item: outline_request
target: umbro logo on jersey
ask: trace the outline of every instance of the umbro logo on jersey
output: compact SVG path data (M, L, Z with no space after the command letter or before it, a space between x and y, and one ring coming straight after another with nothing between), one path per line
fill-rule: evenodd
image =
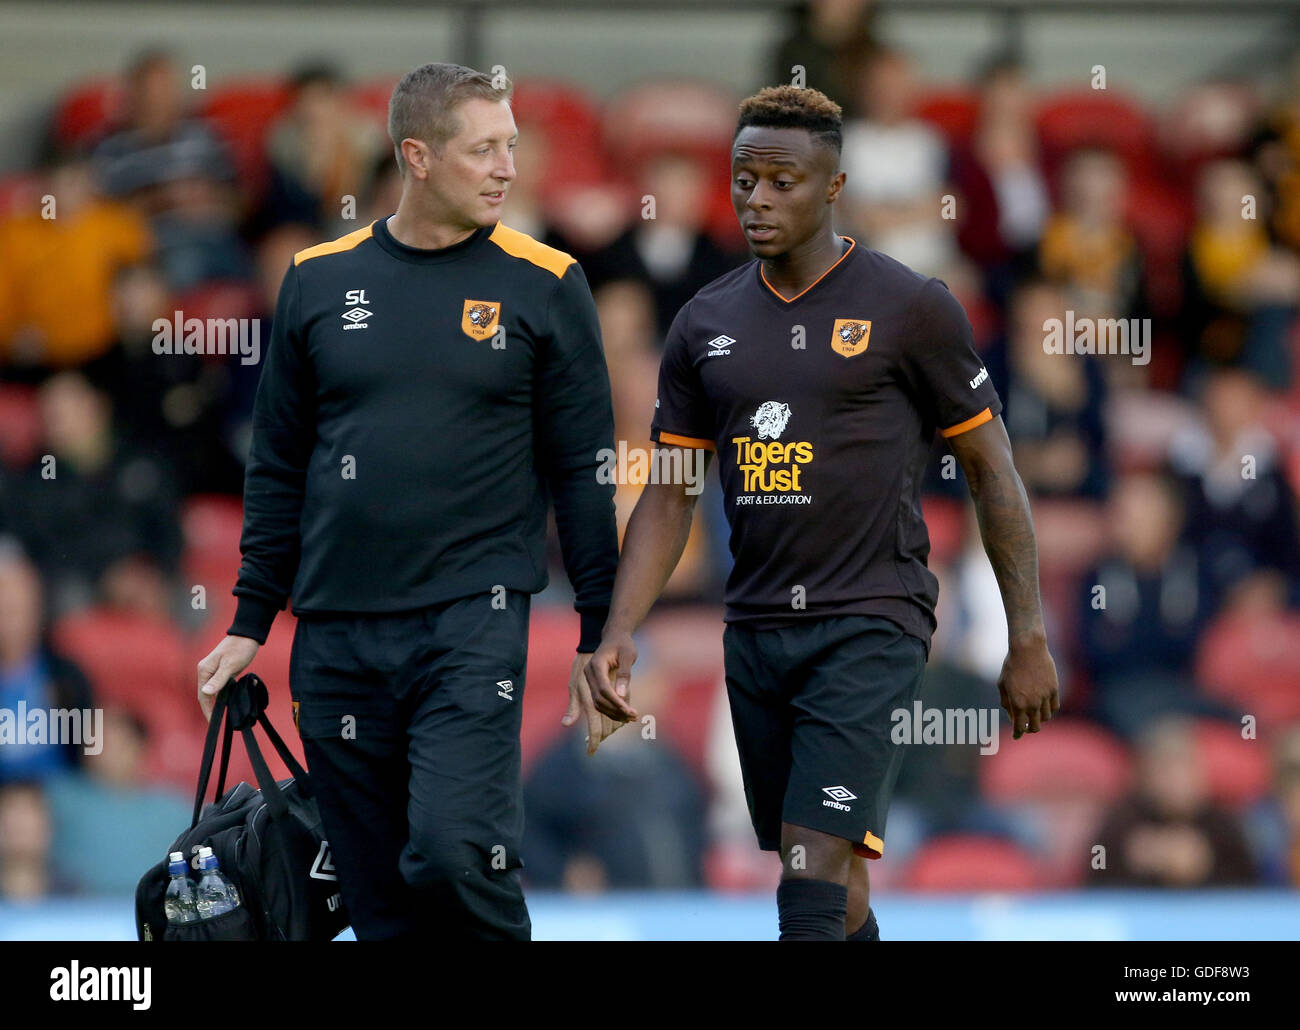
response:
M988 379L989 375L986 368L981 368L979 373L969 381L969 384L972 389L976 389L981 384Z
M736 340L724 334L716 337L707 344L709 349L705 356L722 356L730 354L730 349L731 345L735 344Z
M345 295L345 304L353 306L341 315L346 324L343 326L343 330L364 329L368 327L366 320L374 313L368 310L363 306L369 303L364 289L362 290L348 290Z
M822 788L823 792L828 795L830 800L823 800L823 806L845 811L851 811L851 807L843 802L856 800L858 796L840 784L836 786Z
M497 681L498 691L498 695L504 699L509 701L513 701L513 684L511 680Z

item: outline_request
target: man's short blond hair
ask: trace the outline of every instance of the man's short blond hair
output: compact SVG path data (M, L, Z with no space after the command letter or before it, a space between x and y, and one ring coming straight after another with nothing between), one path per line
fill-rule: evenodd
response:
M407 73L395 88L389 103L388 130L394 146L399 168L404 176L407 168L401 150L401 140L408 138L422 140L438 151L461 129L455 112L458 105L475 98L497 101L510 100L514 85L503 75L498 78L461 65L446 63L427 63Z

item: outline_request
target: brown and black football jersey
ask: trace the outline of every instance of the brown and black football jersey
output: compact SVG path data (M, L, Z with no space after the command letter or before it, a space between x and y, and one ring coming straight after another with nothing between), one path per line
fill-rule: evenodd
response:
M920 486L935 431L952 437L994 419L1002 405L977 354L964 310L940 280L926 277L845 237L846 251L836 264L796 297L784 297L768 284L756 260L702 288L678 314L667 338L651 435L655 442L716 450L735 562L726 588L726 619L776 626L827 615L862 614L885 616L928 643L933 630L938 581L925 565L930 546L920 504Z

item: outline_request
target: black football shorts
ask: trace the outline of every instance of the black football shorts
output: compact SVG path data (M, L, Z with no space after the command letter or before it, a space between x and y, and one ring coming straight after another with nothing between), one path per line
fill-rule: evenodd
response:
M881 858L887 809L906 746L891 741L895 710L910 709L918 694L926 660L926 644L887 619L862 615L821 617L778 628L756 628L743 623L729 623L724 632L726 683L749 809L761 850L780 850L782 822L802 826L853 841L855 853L871 858Z

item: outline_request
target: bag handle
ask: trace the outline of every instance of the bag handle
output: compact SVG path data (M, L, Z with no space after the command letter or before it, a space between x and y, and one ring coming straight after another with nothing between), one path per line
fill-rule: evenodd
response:
M191 830L197 825L215 757L218 731L222 731L221 760L214 801L224 794L234 730L239 729L260 789L274 817L287 816L288 807L278 784L272 776L253 733L253 726L260 725L280 757L293 776L303 797L313 797L310 777L269 721L265 711L268 692L263 681L254 673L249 673L226 686L218 695L207 731L192 819Z

